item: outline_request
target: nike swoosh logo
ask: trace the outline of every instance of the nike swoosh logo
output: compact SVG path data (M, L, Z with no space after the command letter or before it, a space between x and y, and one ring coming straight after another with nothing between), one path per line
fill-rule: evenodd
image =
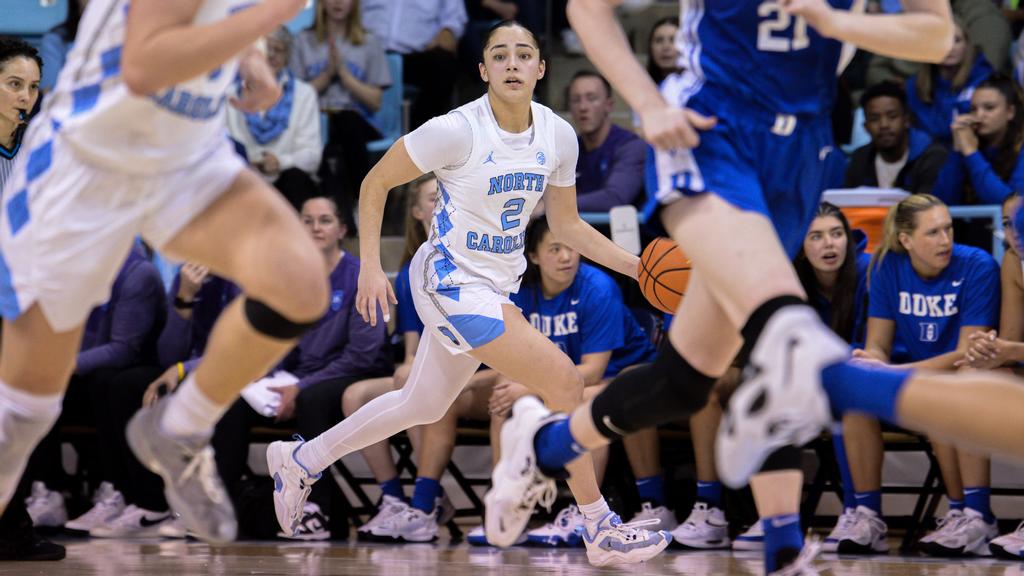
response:
M610 417L611 416L605 415L602 418L602 423L607 427L617 434L621 436L626 436L630 434L623 430L612 424Z
M150 520L143 516L140 520L140 526L145 527L151 527L162 523L166 521L172 517L169 513L168 515L158 518L154 520Z
M576 305L581 301L578 299L571 299L570 302L571 305Z
M790 525L799 520L793 517L786 517L788 518L779 519L773 518L771 521L772 527L779 528Z
M964 279L961 279L957 281L952 281L952 286L955 287L959 287L964 281Z

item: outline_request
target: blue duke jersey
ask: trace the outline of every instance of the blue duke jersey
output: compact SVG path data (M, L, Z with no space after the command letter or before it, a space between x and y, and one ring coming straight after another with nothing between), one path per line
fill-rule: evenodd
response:
M395 295L398 302L396 308L397 315L395 331L398 335L410 332L422 333L424 326L415 308L410 282L410 262L404 262L395 280Z
M212 72L150 95L137 95L130 92L121 75L121 55L130 0L92 0L84 13L74 46L60 75L54 92L46 101L44 118L79 155L90 162L118 172L143 175L172 171L189 165L211 155L211 151L226 139L225 117L226 93L236 76L237 59L228 62ZM210 24L254 4L254 0L204 0L194 19L194 24Z
M893 349L905 348L907 362L919 361L953 351L957 348L960 328L968 326L997 327L1000 303L1000 269L988 253L973 247L954 245L951 261L938 277L924 281L913 269L908 254L888 254L878 268L872 273L869 300L869 317L895 321Z
M652 361L655 355L655 350L648 337L624 304L619 288L608 275L592 266L581 264L573 282L567 289L550 299L545 298L539 285L524 286L510 298L521 310L531 325L557 345L575 364L580 364L584 355L611 351L612 355L604 376L613 376L630 365Z
M436 117L405 137L404 142L411 159L421 171L436 173L440 196L436 204L426 249L432 250L427 259L426 289L457 300L460 286L470 284L487 285L499 293L508 294L516 291L527 263L523 255L525 229L535 206L549 185L564 187L574 186L578 146L574 129L544 105L532 103L532 127L522 134L501 133L486 95L444 116Z

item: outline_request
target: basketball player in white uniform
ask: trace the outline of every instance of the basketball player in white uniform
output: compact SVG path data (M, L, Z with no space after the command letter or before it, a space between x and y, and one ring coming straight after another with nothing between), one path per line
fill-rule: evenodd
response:
M142 462L164 477L169 504L199 538L218 542L234 539L237 527L231 504L216 474L208 442L213 426L247 383L265 373L324 310L328 300L325 266L301 224L287 204L234 154L224 129L224 109L229 102L245 110L266 109L280 94L263 55L254 49L254 43L299 12L306 0L267 0L261 3L232 0L92 0L82 19L77 39L56 88L30 129L4 193L0 233L0 313L5 317L0 372L0 512L7 504L29 453L56 420L88 312L105 301L118 268L138 235L173 258L198 262L243 286L247 295L231 304L213 330L204 363L184 381L175 396L139 413L129 426L129 441ZM236 76L242 87L237 97L229 97Z
M337 459L408 428L440 420L482 362L539 393L550 406L574 407L582 401L583 380L570 359L526 321L507 295L516 291L526 264L523 254L525 228L537 202L544 196L552 232L583 255L635 279L637 260L578 218L575 196L576 136L570 125L544 106L531 102L534 87L545 71L535 37L519 24L505 23L493 29L485 45L481 76L488 84L487 95L425 125L398 141L363 181L360 203L362 265L356 307L374 325L378 304L384 311L395 298L380 265L378 236L387 191L432 170L437 176L440 196L432 219L430 239L419 249L409 268L415 306L425 326L408 382L402 390L383 395L310 442L277 442L268 447L268 465L275 482L275 503L282 528L289 533L301 515L310 484ZM671 539L667 532L654 532L623 525L601 496L589 457L577 465L571 487L587 520L584 539L591 562L599 565L646 560L661 551Z

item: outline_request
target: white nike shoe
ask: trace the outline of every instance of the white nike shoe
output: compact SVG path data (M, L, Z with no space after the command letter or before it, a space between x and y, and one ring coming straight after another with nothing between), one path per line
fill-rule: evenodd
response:
M716 443L716 461L721 481L727 486L738 489L746 484L750 476L757 472L771 453L786 446L802 446L817 437L832 421L828 399L821 384L821 370L849 358L849 346L822 323L816 312L808 306L790 306L779 310L770 318L752 351L740 385L732 395L718 431Z
M824 540L822 546L822 551L828 553L834 553L838 550L838 542L846 536L856 517L854 513L855 508L844 508L844 512L840 515L834 528Z
M92 508L77 518L66 523L64 528L74 532L87 533L93 528L120 516L126 506L123 495L109 482L102 482L100 486L95 493L92 500L94 504Z
M174 516L168 511L159 512L142 509L134 505L128 505L118 517L94 527L89 532L90 536L101 538L133 538L156 537L160 536L159 530L161 526L174 522Z
M707 550L724 549L730 548L729 525L722 510L714 507L709 507L705 502L697 502L686 520L671 532L675 545L682 548Z
M875 511L864 506L858 506L853 512L853 519L844 536L838 540L837 551L841 554L874 554L887 553L889 549L887 526Z
M989 549L994 555L1005 559L1020 560L1024 557L1022 553L1024 550L1024 522L1021 522L1013 532L994 538L989 544Z
M584 517L575 504L571 504L559 512L553 521L543 526L527 532L527 542L532 545L551 547L577 547L583 545L583 540L577 529L584 524Z
M31 487L31 492L25 501L27 511L35 527L50 527L54 528L62 526L69 520L63 497L59 492L49 490L42 481L33 481Z
M296 460L295 454L305 442L300 436L295 442L275 441L268 445L266 454L269 474L274 481L274 502L276 516L283 533L290 534L295 532L303 518L305 505L313 483L323 474L311 475L305 467Z
M927 545L933 542L939 537L943 535L946 531L952 529L960 520L964 515L963 510L953 509L949 509L945 515L941 518L936 519L936 529L918 540L918 548L922 549Z
M397 538L395 536L381 532L381 528L391 517L404 512L409 509L409 504L399 498L388 495L384 495L380 504L377 514L366 523L357 529L357 537L359 540L374 541L391 541Z
M679 524L675 516L674 512L663 505L653 506L651 502L642 502L641 509L627 524L632 524L639 522L655 519L659 520L658 529L673 531Z
M585 520L580 530L582 534L590 564L597 567L637 563L646 561L661 553L673 539L670 533L662 530L652 531L644 529L641 525L653 525L655 519L635 524L623 524L617 514L608 511L599 521Z
M738 551L762 551L764 548L764 533L762 519L758 519L743 533L736 537L732 544L732 549Z
M499 548L513 545L518 539L538 503L549 510L557 494L555 482L541 473L538 467L534 450L534 438L538 430L546 424L567 417L563 415L554 416L536 396L524 396L514 403L511 417L504 424L501 431L501 456L492 473L492 488L485 496L486 509L485 526L488 541Z
M439 529L437 508L429 514L409 505L406 510L391 517L378 527L378 532L391 535L394 540L413 543L422 543L431 542L437 539Z
M998 528L996 520L988 524L980 512L967 508L964 513L955 524L924 546L924 551L929 555L941 557L980 556L990 556L989 542L998 536Z

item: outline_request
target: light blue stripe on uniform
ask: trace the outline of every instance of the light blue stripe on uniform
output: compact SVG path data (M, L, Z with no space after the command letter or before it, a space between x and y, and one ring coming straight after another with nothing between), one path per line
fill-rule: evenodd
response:
M10 271L2 252L0 252L0 316L8 320L13 320L21 315L21 311L11 278Z
M77 115L88 111L95 107L98 102L101 90L100 83L85 86L77 89L72 92L72 115Z
M49 140L38 147L32 150L29 157L26 170L26 182L30 183L46 172L52 164L52 159L53 141Z
M448 213L444 208L437 216L438 228L438 233L440 237L444 237L453 227Z
M448 297L448 298L457 302L460 300L460 294L461 290L459 286L439 286L436 290L438 294Z
M479 347L492 341L503 334L505 330L504 321L486 316L472 314L450 315L448 320L472 347Z
M443 257L442 259L436 260L434 264L435 272L437 273L439 281L442 281L448 276L457 269L453 262Z
M102 69L102 78L106 79L119 74L121 69L121 64L122 46L118 45L102 53L100 57Z
M16 235L30 219L30 215L28 207L28 192L26 188L19 192L10 198L6 206L12 236Z

